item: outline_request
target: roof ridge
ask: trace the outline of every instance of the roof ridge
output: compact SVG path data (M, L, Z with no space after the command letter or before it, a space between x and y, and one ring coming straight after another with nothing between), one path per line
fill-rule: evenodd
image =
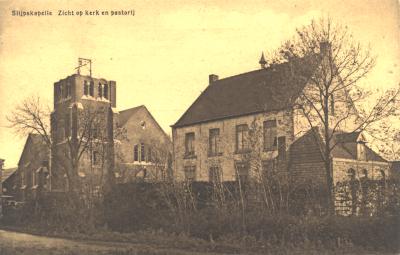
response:
M247 75L253 73L264 71L266 71L270 69L271 68L266 68L268 69L258 69L242 73L234 75L228 76L224 78L219 79L212 83L215 84L213 83L218 83L218 82L230 79L237 78L241 76Z
M280 63L272 64L267 67L268 68L263 68L250 71L234 75L225 77L226 78L219 79L212 83L219 83L217 82L233 78L237 78L241 76L247 75L253 73L262 72L262 71L266 72L268 71L272 71L274 67L281 66L286 64L289 62L282 62Z

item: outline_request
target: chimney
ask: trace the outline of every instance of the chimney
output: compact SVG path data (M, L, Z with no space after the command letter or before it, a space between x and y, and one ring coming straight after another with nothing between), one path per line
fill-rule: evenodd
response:
M219 79L218 75L214 74L210 74L209 77L209 84L211 84L218 80Z

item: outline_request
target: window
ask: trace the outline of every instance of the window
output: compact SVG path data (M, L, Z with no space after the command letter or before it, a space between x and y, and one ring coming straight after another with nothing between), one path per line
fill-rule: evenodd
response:
M150 146L149 148L148 146L147 151L146 157L147 155L146 159L146 162L152 162L152 152Z
M195 133L191 132L193 133L186 133L185 138L185 157L191 157L195 156L195 149L194 145L195 137Z
M70 114L68 113L66 114L65 115L65 123L64 121L65 127L65 135L67 138L71 136L71 131L70 118Z
M209 132L209 156L215 156L219 155L219 129L210 129Z
M36 186L37 184L36 175L36 171L32 171L32 187Z
M240 153L248 150L248 125L246 124L242 124L244 125L240 125L236 126L236 152Z
M92 139L97 139L99 136L99 129L94 127L93 129L92 127L91 134Z
M103 91L104 98L108 99L108 84L104 84L104 88L103 86L104 91L104 93Z
M263 123L264 137L264 150L268 151L269 150L275 150L277 145L276 136L277 138L277 125L276 120L268 120Z
M368 179L368 171L365 169L362 170L363 177L364 179Z
M66 97L70 97L71 95L71 84L67 83L66 86Z
M140 160L141 162L145 162L146 160L146 154L145 147L144 143L141 143L140 150Z
M242 162L237 162L236 164L235 162L236 174L237 181L240 181L241 186L242 185L247 183L249 178L249 167L248 163Z
M196 180L196 167L194 166L185 166L184 168L185 180L189 182L192 182Z
M134 145L133 152L133 160L136 162L151 162L152 160L152 153L151 148L147 146L143 143L138 144Z
M21 187L25 186L26 185L25 172L22 168L21 175Z
M268 174L267 175L275 172L276 170L276 164L275 160L266 160L262 162L262 167L264 174Z
M93 151L92 154L92 161L93 165L97 165L99 162L99 153L97 151Z
M139 161L139 146L138 145L134 145L134 161Z
M286 158L286 137L284 136L278 138L278 160L285 160Z
M102 85L100 82L98 85L98 97L100 97L100 99L103 95L103 90Z
M351 181L354 181L356 177L356 174L354 169L350 168L348 171L348 176Z
M89 92L89 86L88 81L84 81L84 95L87 96L88 96Z
M59 121L59 125L58 125L60 128L58 132L58 135L59 141L63 141L65 138L65 121L66 120L62 119Z
M211 166L209 170L209 181L214 184L220 184L222 181L222 174L221 170L219 166Z
M90 96L92 96L93 98L94 94L94 82L92 81L90 81L90 85L89 92Z
M65 91L64 93L64 88L63 84L61 84L59 85L60 91L60 99L63 99L64 97Z

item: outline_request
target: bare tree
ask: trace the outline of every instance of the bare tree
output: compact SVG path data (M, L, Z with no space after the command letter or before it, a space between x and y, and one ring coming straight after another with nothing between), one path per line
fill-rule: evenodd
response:
M96 176L97 186L108 188L112 185L114 180L113 167L114 169L113 160L114 154L113 147L114 135L119 132L114 132L112 128L106 128L113 126L112 113L109 105L99 106L88 103L83 107L81 103L74 103L68 113L64 116L51 116L49 107L45 107L41 102L39 97L35 97L25 99L20 105L18 105L15 109L7 118L10 124L9 127L14 129L17 134L24 135L32 132L41 135L47 146L52 152L52 168L58 171L52 173L52 180L57 174L60 182L64 176L67 178L68 190L72 193L80 192L81 186L80 170L88 171L86 175ZM49 123L50 118L53 126L52 133L50 132ZM63 118L63 126L59 122L60 118ZM85 169L80 169L83 165ZM94 174L94 169L98 170Z
M331 153L337 143L334 138L338 131L345 130L352 132L368 130L373 124L383 120L387 117L398 113L396 106L398 102L400 87L388 90L373 103L369 97L370 93L358 85L360 81L374 68L375 60L369 49L364 49L360 43L356 43L346 27L336 25L329 19L313 20L310 25L298 29L295 37L290 41L284 43L275 55L274 62L289 62L291 71L286 79L290 79L290 85L300 86L306 84L302 89L300 95L295 104L296 111L302 119L307 129L312 129L314 134L318 141L323 141L320 145L321 154L324 161L328 191L330 212L333 212L333 197L332 158Z
M386 159L395 161L400 159L400 129L398 126L397 120L394 118L390 118L389 120L380 123L372 127L371 136L375 144L377 149Z

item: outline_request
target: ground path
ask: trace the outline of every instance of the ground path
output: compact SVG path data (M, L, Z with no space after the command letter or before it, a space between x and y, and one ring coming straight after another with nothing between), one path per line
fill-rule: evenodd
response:
M151 245L141 244L135 244L119 242L89 241L83 241L41 236L22 233L5 230L0 230L0 255L15 255L13 254L31 255L41 254L48 255L52 254L56 255L60 254L67 255L78 254L82 255L89 254L103 255L107 254L114 255L126 255L130 254L145 255L167 255L171 254L177 255L186 254L190 255L205 254L211 254L207 253L190 252L176 249L168 248L152 247Z

